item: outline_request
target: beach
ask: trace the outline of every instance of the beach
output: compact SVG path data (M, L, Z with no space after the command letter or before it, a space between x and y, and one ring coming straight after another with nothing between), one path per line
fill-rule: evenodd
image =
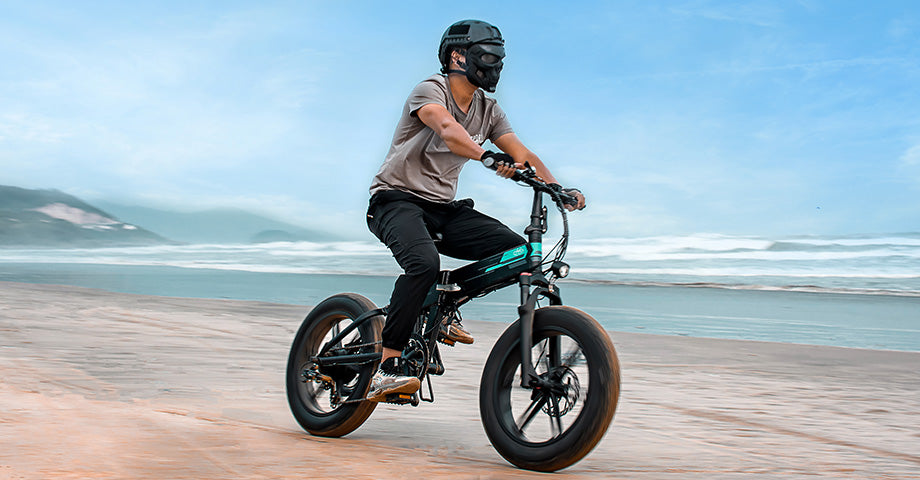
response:
M477 336L474 345L443 349L447 372L433 381L436 402L417 407L380 405L366 423L347 437L336 439L312 437L297 425L288 409L283 388L288 346L309 306L247 301L147 296L68 286L0 282L0 478L384 478L418 476L426 478L535 478L551 476L515 469L491 448L479 421L478 382L486 356L506 324L467 319L464 324ZM585 459L551 478L701 478L920 478L920 353L777 343L610 332L622 365L622 390L616 416L605 438Z

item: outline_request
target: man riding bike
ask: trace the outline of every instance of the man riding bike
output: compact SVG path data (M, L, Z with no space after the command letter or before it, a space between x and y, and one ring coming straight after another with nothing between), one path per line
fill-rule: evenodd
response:
M526 163L533 167L540 178L548 183L558 184L541 160L521 143L496 100L486 96L483 90L494 93L503 65L504 41L498 28L483 21L465 20L451 25L442 37L439 49L441 72L426 79L416 86L407 99L387 156L371 186L367 221L370 231L389 248L404 272L395 283L382 336L383 349L380 366L372 381L367 400L382 401L392 393L415 393L420 387L419 379L407 373L401 353L409 341L415 321L430 287L435 283L440 268L439 253L465 260L479 260L525 243L524 239L497 220L474 210L472 199L454 200L460 171L467 160L491 158L499 162L498 175L509 178ZM455 320L441 327L441 338L449 342L472 343L474 338ZM585 207L585 197L577 189L565 189L579 201L572 209ZM480 145L490 141L504 153L489 152ZM441 237L436 245L433 236Z

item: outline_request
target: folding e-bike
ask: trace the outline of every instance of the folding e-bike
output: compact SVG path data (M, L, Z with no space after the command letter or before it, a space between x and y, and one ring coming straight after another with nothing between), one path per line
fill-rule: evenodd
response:
M509 462L521 468L542 471L554 471L572 465L592 450L604 435L614 415L618 400L620 379L617 356L610 338L594 318L577 309L563 305L557 280L566 276L570 267L563 262L569 235L565 206L575 199L538 179L531 167L518 171L512 179L534 190L530 224L525 230L529 243L451 271L442 271L438 281L431 288L402 357L406 358L412 374L428 385L416 394L392 394L386 400L391 403L418 405L419 400L434 401L431 378L446 371L438 349L440 325L459 315L459 307L476 298L517 283L522 300L517 310L517 319L497 340L485 364L480 383L480 414L486 433L494 448ZM287 395L292 412L301 426L315 436L340 437L358 428L370 415L378 403L365 400L371 379L381 359L381 333L388 308L378 308L368 299L352 292L329 296L310 311L297 332L289 355L286 377ZM558 243L544 256L541 239L547 228L547 209L543 203L544 193L551 197L563 219L563 233ZM549 305L538 309L538 300L548 301ZM485 159L486 166L496 168L491 159Z

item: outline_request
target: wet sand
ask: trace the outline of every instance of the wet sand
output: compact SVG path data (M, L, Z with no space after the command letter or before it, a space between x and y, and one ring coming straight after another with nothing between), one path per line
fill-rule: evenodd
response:
M920 478L920 353L894 352L610 332L620 356L623 377L620 403L612 427L597 448L578 464L554 475L521 471L509 465L491 448L479 422L478 381L488 351L506 325L466 320L478 342L444 350L447 373L433 382L437 402L416 407L381 405L361 428L342 439L322 439L305 434L290 416L284 394L284 371L288 347L308 307L254 302L140 296L73 287L0 282L0 478L404 478L635 478L639 479L806 478Z

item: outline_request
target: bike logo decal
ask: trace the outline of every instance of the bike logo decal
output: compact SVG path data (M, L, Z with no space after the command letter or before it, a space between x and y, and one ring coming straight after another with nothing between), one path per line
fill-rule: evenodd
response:
M486 273L507 265L515 261L523 258L527 253L528 249L526 245L522 245L512 250L505 252L502 256L498 264L488 268L485 271ZM540 245L538 244L531 244L531 249L535 245Z

